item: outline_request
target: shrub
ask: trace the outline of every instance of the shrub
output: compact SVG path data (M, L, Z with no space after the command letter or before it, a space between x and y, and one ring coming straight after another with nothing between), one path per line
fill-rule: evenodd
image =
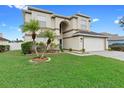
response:
M46 44L42 42L40 42L39 44L38 42L37 51L40 52L44 52L42 51L46 50Z
M69 48L69 51L72 51L72 48Z
M47 52L54 53L58 51L60 49L56 48L58 47L58 44L57 44L53 42L52 42L49 47L47 51Z
M113 50L109 47L108 50L109 51Z
M0 45L0 52L2 52L9 51L10 47L9 45Z
M83 47L82 52L85 52L85 49Z
M23 42L25 43L21 44L22 52L25 54L31 54L32 52L33 42Z
M124 46L111 46L111 48L110 46L111 50L120 51L124 51Z
M50 48L53 49L57 48L58 46L59 45L55 43L51 43Z

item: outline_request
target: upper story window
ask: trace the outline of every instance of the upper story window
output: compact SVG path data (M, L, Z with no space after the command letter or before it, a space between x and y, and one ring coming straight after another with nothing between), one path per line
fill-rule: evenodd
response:
M87 28L87 20L84 20L83 18L81 26L82 28L82 30L86 30Z
M37 15L39 16L37 17L41 27L46 27L46 17L42 16Z

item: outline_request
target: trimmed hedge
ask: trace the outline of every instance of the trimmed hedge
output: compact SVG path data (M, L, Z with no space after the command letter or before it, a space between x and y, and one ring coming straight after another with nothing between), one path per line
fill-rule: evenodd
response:
M25 42L21 44L22 52L25 54L31 54L32 52L32 50L33 42Z
M111 48L110 46L111 50L120 51L124 51L124 46L111 46Z
M26 54L30 54L34 52L35 52L34 49L34 47L33 42L26 42L22 44L21 43L21 48L23 53ZM46 48L46 47L45 43L41 42L40 43L36 43L37 51L38 52L43 52Z
M10 46L8 45L0 45L0 52L10 51L8 50L10 50Z

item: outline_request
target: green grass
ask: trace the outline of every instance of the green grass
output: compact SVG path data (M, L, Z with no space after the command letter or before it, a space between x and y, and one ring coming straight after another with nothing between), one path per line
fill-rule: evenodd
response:
M124 62L122 61L116 60L114 59L97 56L87 56L81 57L68 54L62 54L54 55L50 55L51 59L51 61L47 63L33 64L29 63L28 60L33 57L31 56L26 56L22 54L19 52L14 51L12 52L0 53L0 87L23 87L25 88L32 87L36 88L41 87L86 87L112 87L124 87Z

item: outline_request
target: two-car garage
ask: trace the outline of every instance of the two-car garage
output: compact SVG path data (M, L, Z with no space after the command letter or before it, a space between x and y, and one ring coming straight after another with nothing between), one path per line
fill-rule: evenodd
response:
M80 41L78 45L79 45L79 49L77 49L78 50L85 49L86 52L97 51L103 51L107 49L108 49L108 43L107 38L109 37L102 34L94 32L89 31L91 32L81 31L76 33L72 36L77 37L79 37L79 41ZM76 51L76 47L75 49Z
M84 47L85 51L102 51L106 49L106 38L94 37L84 37Z

